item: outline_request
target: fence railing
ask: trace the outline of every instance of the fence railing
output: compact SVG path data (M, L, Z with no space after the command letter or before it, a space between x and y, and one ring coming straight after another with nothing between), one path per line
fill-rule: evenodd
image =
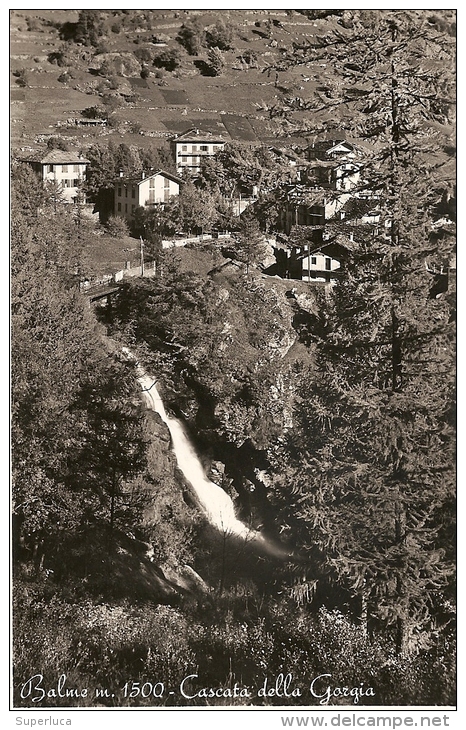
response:
M184 246L191 244L200 243L221 238L230 238L232 234L228 231L221 231L211 234L201 234L201 235L184 238L174 238L162 240L162 247L165 249Z
M126 278L139 276L150 277L155 276L156 270L156 261L152 261L144 262L143 271L140 264L132 267L128 261L125 268L118 271L113 274L107 274L97 279L80 281L80 291L84 293L93 291L119 282ZM228 231L218 231L211 234L202 234L197 236L185 238L177 238L162 240L162 247L166 249L219 239L231 238L231 233Z
M80 291L83 293L92 292L97 289L106 287L119 282L126 278L134 277L143 275L145 277L151 277L155 276L156 269L156 265L155 261L144 262L143 268L139 265L133 267L129 266L112 274L104 275L98 279L80 281Z

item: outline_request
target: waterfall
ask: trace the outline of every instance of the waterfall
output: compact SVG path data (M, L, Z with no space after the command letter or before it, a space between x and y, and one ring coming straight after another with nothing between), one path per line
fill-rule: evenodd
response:
M176 457L178 466L187 480L191 485L202 509L211 524L224 534L229 534L248 540L265 544L263 536L258 532L250 529L236 517L234 506L230 497L220 486L209 480L194 448L187 435L182 423L177 419L168 415L153 378L146 373L137 362L137 379L141 386L145 400L149 408L159 414L163 421L168 427L171 437L173 451ZM128 359L136 360L127 348L123 348L123 352Z

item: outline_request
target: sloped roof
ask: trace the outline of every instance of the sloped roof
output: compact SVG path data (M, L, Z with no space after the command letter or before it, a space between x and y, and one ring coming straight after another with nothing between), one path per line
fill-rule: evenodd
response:
M308 147L309 151L312 151L317 157L326 155L339 146L343 145L348 148L348 151L353 151L354 148L353 145L343 139L321 139L310 142Z
M344 250L351 251L355 250L356 244L349 237L342 234L339 234L312 246L312 242L309 251L307 251L305 255L313 255L319 252L322 252L328 255L338 255L338 253Z
M335 139L335 137L329 138L307 139L308 151L313 151L316 158L325 158L325 156L329 154L337 147L341 145L345 146L349 151L357 153L369 153L374 154L377 150L377 146L364 140L354 138L346 136L345 138Z
M212 134L211 132L207 132L200 130L196 128L192 128L183 133L179 134L172 138L172 142L186 141L187 142L192 141L196 141L203 142L201 141L215 142L226 143L227 140L217 135Z
M90 161L78 153L60 150L51 150L44 153L37 153L23 159L26 162L37 162L43 164L90 164Z
M320 203L325 199L329 197L328 192L320 188L315 188L300 184L297 184L289 187L286 191L286 196L287 200L298 204L311 206Z
M121 177L116 179L116 184L121 183L128 183L135 184L139 185L146 181L156 177L160 175L180 184L181 184L185 181L178 176L160 169L148 175L147 174L143 177Z

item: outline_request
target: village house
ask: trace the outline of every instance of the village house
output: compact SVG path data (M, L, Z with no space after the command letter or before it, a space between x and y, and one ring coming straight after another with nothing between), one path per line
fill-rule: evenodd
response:
M353 237L351 233L347 236L339 235L323 241L317 244L310 241L306 244L292 247L287 253L288 260L287 262L288 274L290 278L311 282L335 283L339 279L344 261L353 247Z
M309 184L337 191L347 192L355 188L360 180L360 167L356 161L362 151L355 145L343 140L321 140L316 142L312 142L307 149L307 159L309 164L306 170L306 182Z
M52 150L42 154L32 155L22 160L30 165L44 183L54 183L58 184L62 193L63 197L66 202L74 202L80 194L82 202L85 202L84 194L81 188L86 176L86 170L90 162L81 155L74 152L68 152L60 150Z
M130 219L137 207L149 207L155 205L168 203L171 198L179 195L182 179L177 176L162 170L159 170L149 175L143 174L140 179L120 177L115 184L114 205L114 215Z
M206 157L212 157L225 146L226 142L223 138L211 134L207 132L202 132L198 129L191 129L182 134L177 136L171 141L171 145L178 172L180 174L185 170L195 173L199 172L202 158Z
M279 214L279 227L288 235L294 226L323 226L330 220L342 217L340 213L351 196L347 193L335 196L326 193L325 189L319 188L312 188L307 185L297 184L288 186Z
M361 158L366 148L344 140L321 140L310 144L305 151L307 161L305 165L299 164L299 177L297 181L284 187L279 218L279 228L288 235L294 226L324 226L330 221L358 218L357 225L378 224L380 217L377 196L365 188L361 176Z

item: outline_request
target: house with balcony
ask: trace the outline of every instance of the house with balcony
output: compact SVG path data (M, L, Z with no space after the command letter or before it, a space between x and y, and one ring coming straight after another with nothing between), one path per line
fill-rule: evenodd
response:
M128 219L132 217L137 207L148 207L168 203L171 198L179 195L180 190L183 180L177 176L162 170L159 170L149 175L143 173L140 179L119 177L114 186L114 211L115 215Z
M186 169L192 173L199 173L202 159L206 157L212 157L225 146L226 140L219 136L214 135L208 132L203 132L198 129L191 129L177 136L171 140L171 147L179 175Z
M56 183L59 187L65 201L70 203L75 201L80 194L81 200L85 202L84 196L81 187L86 177L86 171L90 161L85 158L81 155L74 152L67 152L60 150L51 150L42 154L32 155L26 158L23 158L23 162L29 164L44 184L51 183Z
M324 226L330 220L340 219L342 210L351 197L349 193L334 194L324 188L314 188L307 185L298 184L286 186L281 204L278 224L280 229L288 235L294 226Z
M308 147L306 156L309 163L306 170L305 181L311 185L337 191L346 192L354 189L360 181L360 165L357 161L363 151L356 145L343 140L320 140L311 143Z

